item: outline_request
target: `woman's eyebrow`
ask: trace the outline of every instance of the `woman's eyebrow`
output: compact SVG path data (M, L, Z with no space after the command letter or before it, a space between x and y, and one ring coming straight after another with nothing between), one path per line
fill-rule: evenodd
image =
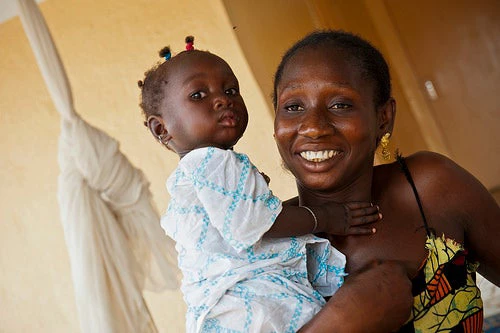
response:
M295 83L285 86L281 89L282 93L283 91L292 90L297 90L301 89L310 88L311 86L315 87L320 86L317 82L313 82L309 83ZM330 86L336 88L348 89L352 89L352 86L347 82L328 82L326 83L320 85L324 86Z

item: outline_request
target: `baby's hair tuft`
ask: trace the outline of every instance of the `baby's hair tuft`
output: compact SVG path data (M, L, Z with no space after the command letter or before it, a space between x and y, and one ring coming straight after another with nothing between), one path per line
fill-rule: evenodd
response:
M185 47L186 51L190 51L194 50L194 36L187 36L185 39L186 45Z
M203 53L210 54L210 51L205 51L195 50L193 45L194 37L190 35L185 37L186 45L186 50L173 55L170 46L163 47L158 53L160 57L164 58L167 61L159 61L150 69L144 73L144 79L137 82L138 85L141 90L140 105L144 116L147 121L149 116L156 115L161 115L161 104L168 91L164 90L168 82L168 77L169 69L179 63L179 57L182 59L189 54L196 54Z
M169 60L171 56L171 51L169 46L166 46L159 51L159 56L162 58L166 58L164 59Z

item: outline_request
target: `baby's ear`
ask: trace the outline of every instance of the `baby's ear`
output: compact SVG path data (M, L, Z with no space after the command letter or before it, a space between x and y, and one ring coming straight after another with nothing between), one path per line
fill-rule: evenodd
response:
M162 117L155 115L153 115L148 117L146 124L154 138L162 145L173 152L177 153L173 146L168 144L172 141L172 137L169 133Z
M378 128L380 136L388 132L392 133L394 125L396 113L396 101L391 97L388 101L381 106L377 108L377 114Z
M146 122L146 124L153 136L156 138L166 133L166 130L165 125L163 120L160 116L154 115L150 116L149 116Z

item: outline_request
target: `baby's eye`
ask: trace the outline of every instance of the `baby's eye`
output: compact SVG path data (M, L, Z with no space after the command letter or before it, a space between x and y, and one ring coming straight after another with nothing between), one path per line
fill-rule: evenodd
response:
M205 93L201 91L197 91L197 92L192 93L190 96L191 99L195 100L199 100L205 97L206 95Z
M239 95L239 90L236 88L232 88L225 90L225 94L228 95L235 96Z
M299 105L289 105L285 107L285 110L292 112L295 112L302 111L305 109Z
M329 108L334 109L347 109L351 107L351 105L350 104L342 103L335 103Z

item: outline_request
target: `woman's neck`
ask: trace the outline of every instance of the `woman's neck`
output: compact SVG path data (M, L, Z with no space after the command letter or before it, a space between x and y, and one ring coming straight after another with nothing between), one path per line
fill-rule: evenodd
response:
M345 186L329 190L316 190L307 188L303 186L297 181L297 186L300 205L321 205L330 202L335 202L340 203L358 201L368 202L372 201L372 185L373 169L371 171L359 177Z

